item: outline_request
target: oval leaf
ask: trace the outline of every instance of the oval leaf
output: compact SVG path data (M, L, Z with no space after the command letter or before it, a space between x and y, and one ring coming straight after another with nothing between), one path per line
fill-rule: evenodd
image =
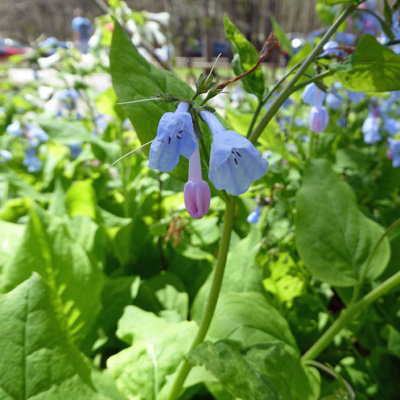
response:
M297 201L296 241L298 250L306 266L317 278L336 286L353 286L358 282L362 268L364 269L371 251L383 233L382 227L368 218L358 209L354 195L350 187L345 183L339 181L326 160L310 160L304 174L304 182L296 197ZM390 243L386 237L379 247L371 262L366 276L371 279L377 278L385 269L390 258Z

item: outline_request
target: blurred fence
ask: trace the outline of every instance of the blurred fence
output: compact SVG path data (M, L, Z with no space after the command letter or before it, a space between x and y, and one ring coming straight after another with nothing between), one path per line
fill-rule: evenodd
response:
M136 10L146 10L154 12L166 11L170 12L172 17L168 34L173 44L182 51L178 51L181 55L190 40L194 38L201 39L208 30L213 40L224 40L223 16L226 12L252 42L258 45L263 42L272 29L268 14L273 13L286 32L293 32L306 33L318 28L320 24L315 12L316 0L168 0L126 0L127 5ZM103 13L98 3L107 3L103 0L0 0L0 35L10 37L27 43L38 38L43 33L47 36L54 36L61 40L71 39L71 22L73 10L78 7L82 8L91 19Z

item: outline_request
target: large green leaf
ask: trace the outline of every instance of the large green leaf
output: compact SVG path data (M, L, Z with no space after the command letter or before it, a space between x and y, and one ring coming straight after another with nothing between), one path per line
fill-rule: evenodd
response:
M68 331L66 322L62 312L60 302L53 290L39 275L33 274L29 279L7 294L0 297L0 372L0 398L4 400L20 400L24 399L45 400L66 400L70 399L89 400L101 400L106 398L95 392L90 377L90 370L83 357L75 346Z
M232 67L236 75L239 75L252 69L257 63L258 59L258 52L254 47L245 37L235 25L230 21L229 17L225 14L224 19L224 23L226 36L231 45L234 56L232 63ZM244 88L248 93L255 94L259 99L263 98L265 90L264 78L261 66L259 66L253 73L242 79Z
M193 365L205 365L206 369L214 375L224 385L225 389L233 395L243 400L312 400L318 398L319 390L318 374L314 371L307 371L301 363L298 352L284 342L278 340L272 342L245 347L236 342L224 340L215 343L205 342L190 353L189 360Z
M335 63L330 63L329 68L336 73L337 77L347 89L359 92L380 92L400 90L400 55L396 54L387 47L379 43L374 36L367 34L361 38L354 53L350 56L341 64Z
M48 213L39 208L39 207L32 208L30 219L21 242L4 268L2 283L3 290L8 291L14 288L29 277L33 271L37 272L53 286L61 298L70 329L76 339L83 337L90 329L100 308L100 294L102 286L102 276L101 265L91 261L82 246L73 241L63 220Z
M345 182L340 182L326 160L310 160L304 174L304 182L297 195L297 204L296 239L299 252L306 266L317 278L336 286L353 286L358 282L361 272L366 266L367 260L373 248L383 233L382 227L368 218L358 209L354 195L350 187ZM390 248L389 241L385 237L372 259L366 276L371 279L377 278L385 269L390 258Z
M210 338L217 339L227 339L238 340L245 345L251 345L278 339L297 349L297 345L287 322L277 310L272 306L262 294L254 292L248 292L240 293L230 292L222 295L219 299L216 311L208 333Z
M188 85L171 72L159 69L143 58L119 24L115 22L110 57L110 64L113 86L120 102L124 102L143 99L148 99L162 92L178 97L182 94L188 98L193 97L194 92ZM155 138L159 121L164 113L168 111L174 111L174 107L169 104L160 104L157 100L124 105L124 110L131 121L142 144L147 143ZM182 157L181 161L175 169L173 175L182 180L187 180L188 161ZM145 146L144 150L147 154L150 146Z
M150 312L146 312L135 306L127 306L118 326L117 336L132 346L109 358L107 362L108 369L115 379L119 390L130 399L143 400L158 400L162 397L157 395L167 383L167 376L174 373L178 367L184 355L188 351L197 329L196 323L187 321L176 323L170 323Z

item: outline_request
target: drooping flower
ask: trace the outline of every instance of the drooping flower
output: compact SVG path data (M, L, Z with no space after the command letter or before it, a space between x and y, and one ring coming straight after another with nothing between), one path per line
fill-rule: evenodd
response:
M186 209L191 216L196 219L200 219L206 215L209 209L211 196L210 189L208 183L202 179L201 163L200 159L199 149L198 145L189 160L189 178L184 188L184 200Z
M37 172L41 170L43 164L41 160L36 156L36 151L33 149L27 149L29 150L25 150L25 157L23 161L23 165L27 166L28 172L32 173Z
M323 105L323 103L325 96L325 92L321 90L313 83L308 85L307 85L303 93L303 100L304 102L313 106L310 111L309 122L310 127L313 132L323 132L326 128L328 124L329 120L329 115L326 109Z
M348 90L347 89L347 94L349 99L353 104L357 104L365 98L365 93L359 92L355 92Z
M260 215L260 211L261 207L259 204L249 215L247 218L247 222L249 223L253 223L254 224L258 222Z
M381 114L383 119L384 125L383 123L383 128L389 135L393 136L399 132L400 130L400 122L393 118L389 118L385 113L381 111Z
M325 92L319 89L317 85L315 83L311 83L305 87L302 97L304 103L314 106L322 106L322 104L325 98Z
M246 192L249 188L252 182L262 177L268 169L268 161L262 157L260 153L249 140L245 138L238 133L233 131L227 131L213 114L205 110L201 110L201 116L208 125L213 136L210 158L209 178L213 183L216 189L221 190L225 190L232 195L236 196Z
M11 160L12 158L12 153L7 150L0 150L0 163L4 163Z
M389 148L390 154L392 161L392 165L395 169L396 168L400 167L400 141L390 138L388 138Z
M380 141L382 138L379 132L379 110L375 107L373 108L371 107L368 115L362 126L362 131L364 138L365 143L370 144Z
M23 132L22 133L21 125L20 121L16 121L11 124L7 126L6 131L9 134L13 136L17 137L21 136Z
M25 130L27 138L31 140L35 139L40 142L47 142L49 138L47 134L40 128L34 125L30 124L26 124L25 126ZM36 146L31 146L34 147L38 147Z
M321 106L321 107L314 106L310 111L309 122L311 130L316 133L324 132L326 130L329 120L329 115L325 107Z
M188 113L189 105L187 102L181 102L174 113L170 112L164 114L160 120L157 131L157 135L150 148L149 161L149 167L153 169L158 169L164 172L171 172L179 162L179 154L189 159L197 147L197 143L191 115Z
M339 95L336 91L332 91L328 93L326 97L326 105L330 108L334 110L337 110L341 108L343 103L343 97Z

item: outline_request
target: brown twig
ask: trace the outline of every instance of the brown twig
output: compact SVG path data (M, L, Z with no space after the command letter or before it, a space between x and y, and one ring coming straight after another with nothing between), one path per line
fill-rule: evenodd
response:
M280 42L276 38L275 34L272 32L269 36L267 40L264 44L259 54L257 62L255 66L246 72L236 77L218 85L215 89L223 90L227 86L232 83L233 83L254 72L265 59L269 57L274 49L280 46Z

